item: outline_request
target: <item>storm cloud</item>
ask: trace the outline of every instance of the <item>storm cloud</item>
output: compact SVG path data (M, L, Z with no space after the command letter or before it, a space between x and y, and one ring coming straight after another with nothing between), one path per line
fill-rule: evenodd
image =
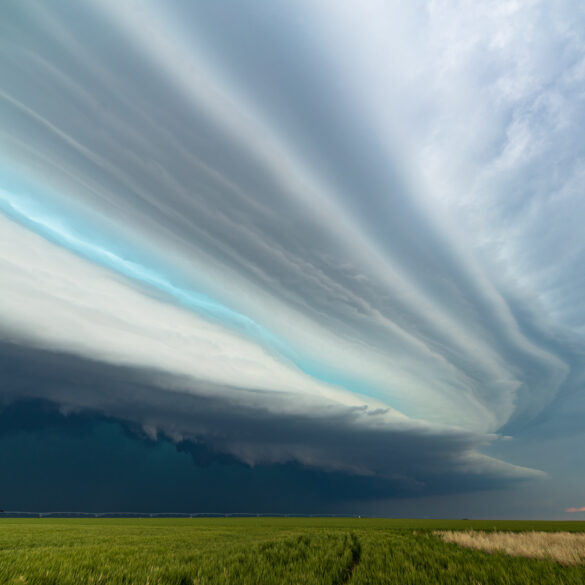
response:
M86 411L126 424L153 440L171 441L197 456L193 445L243 466L300 465L317 471L401 483L403 492L428 495L479 484L494 486L544 476L549 466L504 444L567 435L583 438L585 310L581 301L585 240L582 235L585 101L585 15L578 2L489 2L371 2L368 6L281 2L236 4L90 1L79 5L25 1L5 3L0 24L0 324L2 380L0 398L6 409L22 400L44 400L71 417Z

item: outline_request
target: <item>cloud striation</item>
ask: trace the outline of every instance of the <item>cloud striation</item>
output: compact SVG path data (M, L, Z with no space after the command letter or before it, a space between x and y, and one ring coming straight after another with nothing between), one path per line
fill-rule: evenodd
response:
M244 7L223 4L92 1L78 5L24 1L5 3L0 24L0 360L4 409L23 400L48 400L63 414L94 412L179 444L199 445L249 466L299 464L315 470L398 482L413 493L438 493L450 474L464 486L484 482L485 487L543 475L534 465L485 454L500 436L518 437L537 428L562 435L566 422L584 414L585 312L580 296L584 281L585 240L581 230L585 144L579 130L585 120L585 14L578 2L411 2L371 2L369 6L251 1Z

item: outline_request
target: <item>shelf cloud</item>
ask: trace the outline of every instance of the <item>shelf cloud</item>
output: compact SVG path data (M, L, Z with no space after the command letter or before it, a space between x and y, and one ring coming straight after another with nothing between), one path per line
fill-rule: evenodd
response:
M53 403L64 418L88 411L120 421L152 438L199 444L251 467L292 463L327 472L400 481L414 493L438 493L449 475L491 487L553 474L553 459L538 461L523 438L583 437L578 418L585 414L585 309L582 302L585 250L581 221L584 215L585 13L578 2L413 2L371 2L366 6L321 2L223 4L92 1L79 4L8 1L0 25L0 336L3 408L27 399Z

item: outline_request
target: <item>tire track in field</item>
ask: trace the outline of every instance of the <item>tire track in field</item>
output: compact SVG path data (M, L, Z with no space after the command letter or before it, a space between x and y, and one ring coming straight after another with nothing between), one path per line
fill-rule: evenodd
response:
M348 541L350 556L348 562L342 571L338 574L337 578L332 581L332 585L346 585L351 579L356 568L360 562L362 549L360 541L354 533L350 533L349 539L346 538L346 544ZM347 551L347 544L346 549Z

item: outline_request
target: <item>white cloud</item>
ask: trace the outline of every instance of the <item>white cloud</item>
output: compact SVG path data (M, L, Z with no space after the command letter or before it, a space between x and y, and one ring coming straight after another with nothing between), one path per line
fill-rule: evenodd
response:
M583 248L580 223L583 145L575 121L583 120L583 44L568 1L548 9L543 2L433 2L308 5L299 35L316 26L312 49L351 112L346 127L364 129L363 152L376 158L387 196L377 208L367 180L355 191L301 151L250 89L230 77L230 65L178 37L161 6L137 11L131 3L98 2L93 8L98 19L71 29L47 6L33 20L47 38L42 57L24 48L18 56L28 75L15 74L3 89L2 113L16 121L4 129L6 167L23 171L61 193L63 221L68 207L79 206L135 243L144 258L161 263L187 287L205 292L288 342L298 357L295 365L277 352L152 295L158 294L65 252L3 219L3 323L29 341L115 363L152 367L233 388L254 388L302 396L295 407L309 411L314 396L348 405L369 404L386 403L416 419L492 432L519 413L537 414L558 394L570 370L561 344L552 344L542 328L524 326L513 302L521 297L532 310L543 305L553 333L585 316L577 295ZM81 41L83 30L102 20L112 22L111 41L117 48L120 71L101 48ZM368 163L355 159L349 172L332 135L329 153L339 174L365 172ZM411 212L403 233L393 215L403 205ZM560 269L556 258L568 247L573 252ZM310 140L323 130L307 126L300 129ZM379 234L379 210L387 222L387 234ZM353 214L349 199L364 212L359 218ZM70 116L65 104L75 105L76 116ZM337 386L316 379L336 378ZM42 94L35 82L52 89Z

